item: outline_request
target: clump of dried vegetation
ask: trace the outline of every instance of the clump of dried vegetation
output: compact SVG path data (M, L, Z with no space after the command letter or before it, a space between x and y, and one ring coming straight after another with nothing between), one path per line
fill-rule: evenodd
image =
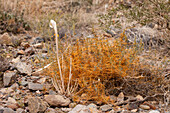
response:
M59 54L59 62L57 61L57 57L54 49L49 51L49 56L52 56L47 60L46 60L45 65L52 63L45 71L46 76L51 76L53 84L59 93L67 96L72 98L74 101L86 103L86 102L93 101L99 103L113 103L115 100L110 99L110 95L116 95L122 92L128 95L135 95L139 94L143 96L148 96L153 95L156 93L163 93L167 87L168 82L166 80L164 76L162 76L163 72L163 66L157 66L148 62L145 58L140 56L143 49L142 50L143 43L138 44L134 42L134 44L129 44L126 39L126 34L125 36L124 31L118 39L109 39L100 35L99 36L94 33L95 37L93 38L80 38L73 42L72 39L68 39L69 44L65 43L64 44L60 43L59 46L59 52L56 54Z
M139 65L139 59L137 55L139 51L137 51L135 46L132 48L127 49L128 45L127 43L124 39L123 41L124 36L123 32L122 35L119 39L111 41L108 39L104 37L97 36L94 38L88 38L78 39L68 47L67 46L67 50L63 51L60 48L60 64L57 63L59 62L55 62L45 71L48 76L50 75L56 83L61 82L60 72L58 66L61 65L62 74L64 82L65 89L70 87L70 93L72 93L73 99L77 101L82 97L78 97L82 95L86 95L85 101L86 100L93 100L107 103L109 98L105 95L107 95L106 90L107 92L107 84L109 84L115 77L122 78L128 75L135 76ZM49 63L53 61L57 61L56 57L52 57L45 63ZM54 53L53 53L48 56L54 56ZM71 73L71 82L69 78ZM68 82L70 82L69 84L68 86Z

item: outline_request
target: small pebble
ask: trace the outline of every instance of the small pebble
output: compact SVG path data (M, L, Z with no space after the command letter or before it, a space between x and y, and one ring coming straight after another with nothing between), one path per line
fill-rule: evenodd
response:
M156 110L153 110L149 111L149 113L160 113L160 111Z
M140 105L139 107L145 110L149 110L151 108L147 105Z

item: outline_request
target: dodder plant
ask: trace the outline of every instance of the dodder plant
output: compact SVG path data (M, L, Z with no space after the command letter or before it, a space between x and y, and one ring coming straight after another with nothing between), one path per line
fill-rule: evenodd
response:
M49 61L53 61L52 65L44 72L52 77L54 87L60 94L64 94L67 96L72 96L73 100L78 101L83 98L85 101L92 100L107 103L105 102L109 102L109 98L106 95L106 84L111 81L115 77L124 77L128 75L133 75L138 64L137 51L135 46L130 48L127 47L128 45L125 40L122 39L126 36L122 33L121 37L115 40L111 40L101 36L101 37L96 36L95 38L77 39L71 46L67 47L64 52L60 49L56 48L57 51L55 54L51 52L50 55L51 56ZM58 47L58 41L55 46ZM82 97L82 95L87 95Z

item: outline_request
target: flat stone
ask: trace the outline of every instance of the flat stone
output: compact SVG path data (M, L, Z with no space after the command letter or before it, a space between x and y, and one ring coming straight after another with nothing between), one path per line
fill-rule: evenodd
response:
M16 81L16 72L12 71L10 72L5 72L3 76L3 82L4 86L8 86Z
M24 55L26 53L22 50L20 50L16 53L19 55Z
M153 110L149 111L149 113L160 113L160 111L156 110Z
M112 110L112 106L110 105L103 105L100 107L100 111L101 110L104 112L111 111Z
M131 112L135 113L139 110L138 109L135 109L131 110Z
M62 111L67 112L71 111L73 109L71 108L61 108Z
M71 102L69 98L65 98L61 95L45 95L45 98L44 98L46 101L48 103L52 106L58 107L59 106L68 106L70 103Z
M34 83L30 82L29 84L28 82L28 88L32 90L43 90L44 89L44 85L36 83Z
M145 110L149 110L150 108L150 106L146 105L142 105L142 103L139 107Z
M31 75L32 71L32 67L31 69L32 66L28 64L28 65L24 62L19 62L15 64L15 66L20 73L23 74Z
M40 49L42 49L43 45L42 43L38 43L33 45L35 46L33 47Z
M69 112L67 113L91 113L91 112L87 107L87 106L79 104L75 107Z
M31 113L40 113L43 112L41 113L45 112L46 108L47 110L48 104L41 99L36 97L31 97L29 98L28 99L28 108L30 112Z

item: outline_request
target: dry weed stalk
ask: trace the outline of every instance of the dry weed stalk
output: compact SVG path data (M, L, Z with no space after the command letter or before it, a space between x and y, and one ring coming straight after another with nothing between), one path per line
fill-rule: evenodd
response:
M59 57L58 41L58 34L56 22L53 20L51 20L50 23L50 27L54 29L56 36L55 34L56 42L56 55L58 66L60 78L60 81L58 81L58 79L54 76L58 76L54 74L52 76L52 81L54 86L58 92L58 93L68 95L70 95L72 91L70 89L70 84L72 76L71 71L71 66L72 62L70 58L70 69L69 73L70 71L69 75L69 79L68 82L69 80L66 91L65 89L65 85L63 76ZM46 67L51 65L53 62L49 64L46 66Z

